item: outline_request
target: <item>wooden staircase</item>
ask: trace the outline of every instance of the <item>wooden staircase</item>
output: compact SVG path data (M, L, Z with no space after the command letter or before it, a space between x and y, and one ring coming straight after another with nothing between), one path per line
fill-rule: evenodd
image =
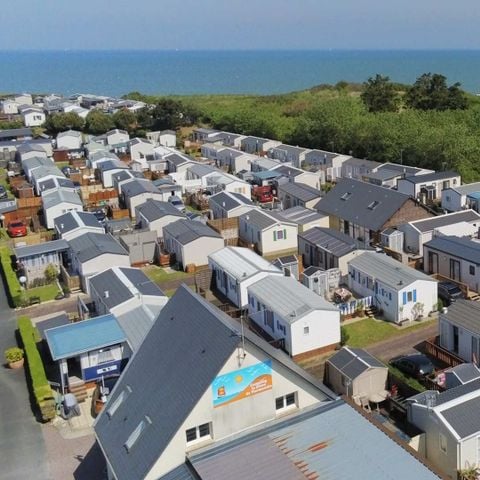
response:
M79 404L86 400L88 396L85 382L77 377L69 377L69 389L68 387L69 393L74 394Z
M374 318L378 312L378 309L373 305L372 305L365 308L365 315L369 318Z

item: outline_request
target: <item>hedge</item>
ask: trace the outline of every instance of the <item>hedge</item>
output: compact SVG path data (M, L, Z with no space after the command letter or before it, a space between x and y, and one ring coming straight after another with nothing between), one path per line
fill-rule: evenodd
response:
M12 253L9 247L0 247L0 261L2 268L8 291L9 296L14 307L19 306L21 302L22 292L21 286L16 274L12 267L12 262L11 257Z
M55 417L55 403L52 390L48 382L41 357L37 347L37 344L41 339L37 329L33 325L29 317L23 316L18 318L18 327L23 345L32 387L34 397L39 408L41 415L43 421L49 421Z

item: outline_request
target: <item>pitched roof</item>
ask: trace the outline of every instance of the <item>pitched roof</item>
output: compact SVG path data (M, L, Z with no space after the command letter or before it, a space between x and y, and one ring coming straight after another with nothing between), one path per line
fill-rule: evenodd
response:
M52 207L56 206L64 202L69 203L75 205L84 206L81 199L77 192L72 191L68 189L60 188L56 190L52 190L45 192L42 196L42 200L43 206L45 210Z
M232 210L240 206L248 205L252 205L252 202L242 195L237 193L233 193L222 191L214 195L209 198L209 202L212 202L217 204L227 211Z
M41 243L40 244L17 247L14 250L15 255L18 260L28 257L33 256L54 252L66 251L69 247L68 243L64 240L60 239Z
M300 206L296 206L282 211L279 214L287 220L297 223L299 225L303 225L317 221L327 217L323 215L314 210L309 209L305 207Z
M356 241L344 233L333 229L321 227L313 227L304 232L298 234L299 237L316 246L324 250L329 252L338 257L345 255L357 249L357 245Z
M384 364L364 350L359 348L347 347L343 347L326 361L331 364L346 376L352 380L356 378L365 371L370 368L387 368Z
M133 352L137 350L147 335L157 316L144 305L140 305L117 316L117 321L124 332L128 343Z
M82 227L103 228L97 218L93 213L89 212L84 212L70 211L54 219L54 223L55 227L61 234L69 232L77 228Z
M158 189L150 180L137 178L123 185L122 186L122 193L126 196L130 198L139 195L143 193L161 193Z
M460 186L450 187L450 189L457 192L462 195L467 195L473 193L480 192L480 182L473 182L475 183L465 184Z
M104 162L102 162L98 165L98 169L103 172L115 169L121 169L128 170L129 168L126 164L119 160L111 159L113 160L108 160Z
M396 290L400 290L418 280L436 282L436 280L422 272L408 266L404 265L400 262L384 254L373 252L364 252L349 261L349 265L386 284Z
M191 159L180 154L174 153L165 156L165 159L177 167L184 164L193 162L193 159Z
M243 220L248 224L255 225L258 229L263 230L271 227L274 225L286 224L295 225L294 223L281 217L281 214L267 213L265 211L257 209L253 209L241 215L239 218Z
M96 436L118 480L127 480L144 478L165 449L201 397L209 387L227 360L235 351L242 341L237 323L218 309L185 286L181 286L163 309L142 344L128 364L113 392L107 406L96 420L95 427ZM244 333L245 341L252 343L274 360L303 378L324 394L326 399L335 397L326 387L301 369L283 353L270 346L262 339L246 329ZM128 438L146 415L149 419L147 428L142 432L135 445L128 453L123 446ZM109 405L113 405L122 393L125 397L111 417L107 414Z
M217 232L208 226L202 223L185 219L181 219L171 223L163 227L164 237L166 233L174 238L183 245L187 244L202 237L223 238Z
M72 130L68 130L66 131L60 132L57 134L57 138L67 137L70 136L80 138L82 137L82 133L79 131Z
M423 233L432 231L437 228L462 222L471 222L480 221L480 214L471 209L467 210L459 211L421 220L410 222L410 224L418 230Z
M289 323L294 323L305 315L316 310L320 310L339 311L336 307L297 281L290 277L276 276L268 276L248 286L248 292L256 297L271 310L278 313L283 319Z
M296 182L288 182L278 186L278 190L286 193L302 201L306 202L320 198L322 195L321 191L310 186L302 183Z
M480 409L480 392L477 392L477 395L473 398L469 399L445 409L441 410L440 414L456 433L459 438L465 438L480 432L480 417L478 413Z
M457 172L451 171L441 171L439 172L435 172L426 174L410 176L407 177L403 180L416 184L420 184L429 182L449 179L460 176Z
M76 254L77 258L83 263L93 259L101 255L106 254L124 255L128 256L128 252L117 242L111 234L107 234L88 232L73 239L68 242L72 251Z
M368 228L375 231L380 230L387 221L408 201L412 201L409 196L396 191L379 186L351 179L343 179L319 201L315 207L318 211L326 213Z
M462 384L465 384L469 382L480 378L480 369L473 363L463 363L465 364L460 364L454 367L444 370L444 373L451 373L459 379Z
M478 302L468 300L458 299L449 306L446 313L441 313L441 318L444 318L456 325L460 326L473 333L480 333L480 303Z
M10 129L0 130L0 139L9 138L15 138L20 136L21 137L30 136L34 135L31 128L19 128L17 129Z
M153 199L147 199L147 201L137 207L138 211L147 221L151 222L157 220L166 216L173 216L181 218L185 218L185 215L169 202L165 202Z
M424 242L424 247L428 247L468 261L475 264L480 265L480 243L469 238L458 237L454 236L438 236L425 243Z
M221 249L209 255L209 259L213 261L232 276L240 281L245 280L260 272L267 272L280 275L281 271L266 260L248 248L234 247L229 246Z

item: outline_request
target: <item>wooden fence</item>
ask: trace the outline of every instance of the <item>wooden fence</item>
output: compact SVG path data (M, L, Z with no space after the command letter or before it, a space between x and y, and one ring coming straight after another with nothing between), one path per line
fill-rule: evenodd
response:
M454 367L460 364L465 363L464 360L449 351L438 345L438 337L434 337L434 338L426 340L424 343L424 349L425 353L431 356L437 360L443 363L449 367Z
M224 238L226 246L238 246L239 242L239 221L237 216L232 218L224 218L212 220L207 220L207 225L220 234Z

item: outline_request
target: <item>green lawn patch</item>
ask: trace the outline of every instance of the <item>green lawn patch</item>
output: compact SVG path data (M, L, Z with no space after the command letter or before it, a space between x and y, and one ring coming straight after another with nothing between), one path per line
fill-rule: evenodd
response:
M408 327L399 328L385 321L379 321L368 318L363 319L363 320L343 326L344 330L348 336L347 345L349 346L363 348L367 346L387 339L404 335L425 327L429 322L418 323Z
M25 295L27 299L31 297L40 297L40 301L43 302L51 300L54 300L56 296L60 291L56 282L47 285L33 288L30 288L25 291Z
M192 275L182 271L173 271L169 272L161 267L153 266L149 266L143 270L146 275L153 281L156 283L161 283L174 280L183 279Z

